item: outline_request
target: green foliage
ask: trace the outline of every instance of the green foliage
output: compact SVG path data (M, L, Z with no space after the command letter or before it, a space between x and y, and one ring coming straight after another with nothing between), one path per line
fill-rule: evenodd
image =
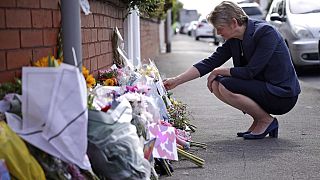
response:
M121 0L125 5L126 3L128 10L133 9L136 7L138 8L140 13L143 17L156 18L162 18L165 16L165 12L172 6L172 0Z
M179 11L183 8L183 4L178 0L172 0L172 24L173 24L179 21Z
M20 79L16 79L15 82L8 82L1 84L0 85L0 100L3 99L6 94L13 93L22 94L21 80Z

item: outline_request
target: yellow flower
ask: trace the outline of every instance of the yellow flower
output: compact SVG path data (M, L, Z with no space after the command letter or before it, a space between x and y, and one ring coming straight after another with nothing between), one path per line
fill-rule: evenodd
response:
M89 70L84 66L82 66L82 72L85 78L88 76L89 76Z
M48 67L49 65L48 56L44 57L42 57L42 58L34 62L32 62L32 66L39 67ZM59 65L61 64L61 60L57 59L56 60L54 56L51 56L50 59L52 63L53 61L52 65L53 64L57 63Z
M95 78L94 79L93 75L88 75L86 78L86 83L88 88L92 88L96 83Z
M92 74L89 74L89 70L84 66L82 66L82 73L86 81L87 86L88 88L92 88L94 85L95 87L96 81Z
M48 67L48 57L44 57L40 59L34 62L33 61L33 66L40 67Z
M106 86L114 86L115 85L115 81L112 79L107 79L102 83Z

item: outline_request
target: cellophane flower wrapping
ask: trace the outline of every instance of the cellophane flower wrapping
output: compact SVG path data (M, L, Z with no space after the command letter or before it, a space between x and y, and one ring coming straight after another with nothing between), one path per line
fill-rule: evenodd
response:
M136 132L137 130L135 126L131 124L132 116L132 108L128 100L124 98L119 102L115 103L115 107L113 107L105 113L101 111L94 111L90 110L89 113L88 140L89 139L88 155L95 173L100 177L111 179L149 179L150 175L151 165L144 157L143 150L138 136Z

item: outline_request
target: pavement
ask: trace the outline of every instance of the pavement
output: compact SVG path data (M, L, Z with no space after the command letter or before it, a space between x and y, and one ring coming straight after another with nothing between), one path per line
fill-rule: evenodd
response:
M271 138L267 137L260 140L245 140L236 136L236 132L245 130L251 125L251 118L240 111L219 101L217 98L210 93L206 86L206 77L199 78L177 87L173 91L173 97L187 104L189 110L192 114L193 118L191 122L197 126L197 131L192 134L192 140L207 143L207 149L193 148L189 151L205 160L205 165L202 169L187 160L183 159L171 163L174 169L173 176L161 176L160 179L165 179L172 180L176 179L191 180L231 180L235 179L262 180L320 180L320 87L309 86L306 82L300 80L302 92L294 109L285 115L277 116L279 123L279 138ZM196 41L192 38L185 35L177 35L173 37L172 53L164 53L158 56L155 61L162 75L167 77L171 77L179 74L203 58L209 56L217 48L208 40L204 40ZM225 65L230 67L230 62Z

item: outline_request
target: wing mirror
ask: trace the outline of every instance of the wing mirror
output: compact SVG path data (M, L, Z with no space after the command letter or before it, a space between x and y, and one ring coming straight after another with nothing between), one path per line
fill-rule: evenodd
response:
M272 13L270 16L270 20L273 21L284 21L287 20L283 17L281 17L278 13Z

